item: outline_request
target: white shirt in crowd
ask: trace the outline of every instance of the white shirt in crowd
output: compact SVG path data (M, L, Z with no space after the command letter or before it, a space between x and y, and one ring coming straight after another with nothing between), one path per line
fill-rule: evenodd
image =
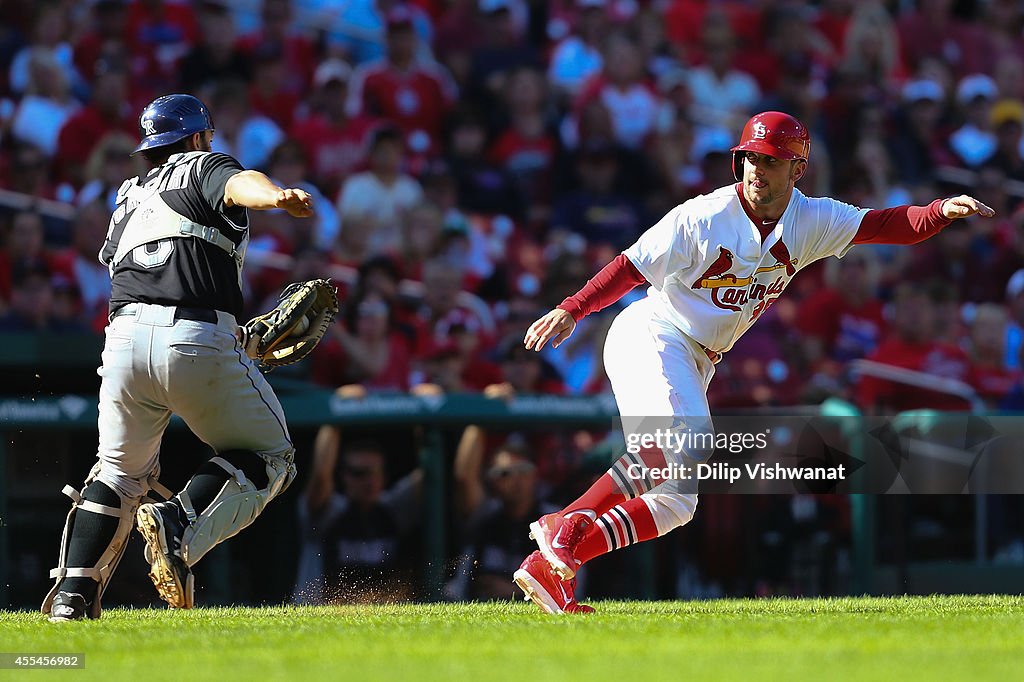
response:
M422 188L416 180L408 175L400 174L392 184L386 185L372 172L367 171L351 175L343 185L337 206L342 223L342 231L347 218L372 215L377 225L372 234L368 245L371 252L380 253L393 249L400 243L401 235L400 223L401 213L411 208L420 202L423 196Z
M733 70L729 72L720 80L709 67L703 66L690 69L688 84L693 100L693 116L698 124L708 126L722 126L731 127L729 120L733 118L746 120L750 113L761 99L761 93L756 81L752 76L741 71Z

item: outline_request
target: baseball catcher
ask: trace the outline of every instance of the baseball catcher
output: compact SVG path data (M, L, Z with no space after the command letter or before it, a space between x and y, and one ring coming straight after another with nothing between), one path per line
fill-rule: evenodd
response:
M233 157L210 151L215 128L207 107L192 95L176 94L157 98L144 109L138 122L142 139L137 149L153 167L148 173L123 181L99 257L111 273L112 293L100 374L98 459L81 490L64 488L74 502L62 538L58 567L50 572L55 581L41 608L55 622L101 617L101 598L125 550L133 523L143 536L150 577L162 599L175 608L191 608L194 602L193 566L216 545L250 525L270 501L286 489L295 476L294 449L279 401L252 359L268 368L300 359L311 351L338 309L334 289L324 280L291 285L275 310L240 327L237 320L242 310L241 274L249 241L249 210L283 209L298 219L313 215L311 197L302 189L280 188L261 172L243 169ZM176 495L158 486L160 441L173 412L215 452ZM154 488L168 501L156 503L144 498Z

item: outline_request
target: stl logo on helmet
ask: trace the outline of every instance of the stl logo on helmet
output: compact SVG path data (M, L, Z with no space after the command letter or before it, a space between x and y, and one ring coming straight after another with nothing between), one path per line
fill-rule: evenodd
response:
M152 120L146 120L142 122L142 126L143 130L146 135L152 135L156 134L155 126Z
M756 139L765 139L767 135L768 130L764 123L758 121L752 126L753 138Z

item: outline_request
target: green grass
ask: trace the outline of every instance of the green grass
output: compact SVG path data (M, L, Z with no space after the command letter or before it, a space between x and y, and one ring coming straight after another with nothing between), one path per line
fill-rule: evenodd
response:
M624 682L733 680L890 679L907 680L1020 679L1024 657L1024 597L853 598L826 600L730 600L699 602L598 602L599 614L588 617L547 617L527 603L198 609L180 612L160 610L110 610L98 621L54 625L32 612L0 612L0 652L85 652L86 670L37 672L32 676L87 680L194 680L247 678L253 682L274 679L319 680L495 680L586 682L613 680Z

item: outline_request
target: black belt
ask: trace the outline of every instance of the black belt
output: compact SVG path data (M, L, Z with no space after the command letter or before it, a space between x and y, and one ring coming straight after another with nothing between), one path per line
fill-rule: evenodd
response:
M174 316L174 320L187 320L205 322L216 324L218 321L217 310L179 306L175 308ZM126 304L113 312L110 316L110 320L123 315L135 315L137 311L137 304Z

